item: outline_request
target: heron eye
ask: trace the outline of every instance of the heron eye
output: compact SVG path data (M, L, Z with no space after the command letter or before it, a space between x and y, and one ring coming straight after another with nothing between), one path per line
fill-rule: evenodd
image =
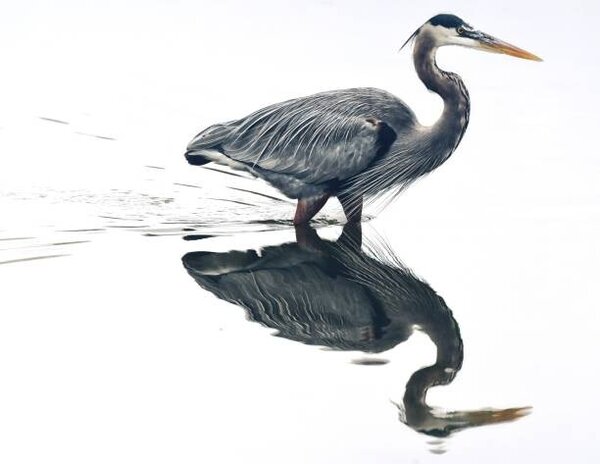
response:
M457 29L457 33L460 35L462 35L465 31L464 27L460 26Z

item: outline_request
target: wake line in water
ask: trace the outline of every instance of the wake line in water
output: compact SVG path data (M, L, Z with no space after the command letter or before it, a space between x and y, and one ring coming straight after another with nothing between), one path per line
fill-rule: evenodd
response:
M218 169L198 170L205 173L190 183L187 179L178 179L170 170L160 166L144 166L145 172L151 171L152 177L145 182L128 188L116 188L112 185L96 188L74 190L48 189L0 194L1 209L9 211L5 229L0 232L0 265L67 256L66 248L85 246L95 240L97 234L135 234L148 239L168 237L191 241L238 234L282 230L293 227L292 218L296 203L261 187L261 183L254 180L244 182L239 176ZM317 228L343 223L341 212L338 216L325 213L318 216L312 223ZM65 249L65 253L56 253L57 248ZM11 220L11 211L15 219Z
M20 262L33 261L54 258L69 256L68 254L57 254L55 255L49 255L32 257L15 259L12 260L0 261L0 265L11 264Z

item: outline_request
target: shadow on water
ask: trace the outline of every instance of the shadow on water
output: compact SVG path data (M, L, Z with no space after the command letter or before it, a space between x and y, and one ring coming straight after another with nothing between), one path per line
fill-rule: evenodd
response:
M227 301L243 307L251 320L277 330L277 336L311 345L317 345L336 350L361 351L365 353L382 353L407 340L416 328L427 334L437 349L436 362L413 373L407 384L401 405L396 403L400 420L415 431L435 437L444 437L467 428L516 420L529 412L529 408L487 409L468 411L450 411L429 406L426 401L427 390L433 386L450 384L461 368L463 360L463 346L458 323L442 298L426 283L415 276L382 240L362 245L361 225L347 225L337 242L321 240L313 229L306 227L296 229L296 242L267 247L261 250L232 251L224 253L198 251L185 254L181 260L188 272L202 288ZM386 361L376 360L372 363L365 359L364 364L382 364ZM437 448L430 451L440 454L444 449Z

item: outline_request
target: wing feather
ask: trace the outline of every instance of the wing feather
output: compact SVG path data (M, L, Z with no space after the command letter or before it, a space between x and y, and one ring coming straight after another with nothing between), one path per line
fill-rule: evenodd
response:
M366 169L378 156L383 144L389 143L389 137L381 138L381 122L394 130L398 124L398 117L404 125L415 120L414 115L402 102L386 92L377 89L361 88L325 92L272 105L259 110L240 120L214 126L199 134L188 146L188 151L207 149L217 149L226 156L238 162L270 172L288 175L308 184L319 184L335 180L344 180Z

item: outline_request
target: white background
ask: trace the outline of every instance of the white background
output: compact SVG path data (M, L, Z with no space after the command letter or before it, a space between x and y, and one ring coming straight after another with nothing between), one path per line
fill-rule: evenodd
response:
M48 245L64 229L99 225L90 204L160 223L157 213L185 215L195 222L207 215L183 189L170 191L173 182L205 182L204 187L218 189L220 180L187 166L181 156L188 139L209 123L237 118L269 103L332 88L375 86L391 91L409 103L423 122L433 122L441 110L441 100L424 89L412 70L409 50L397 51L406 38L428 18L440 12L454 12L476 27L543 57L543 64L451 47L439 51L439 65L463 76L472 98L471 123L461 146L445 165L413 187L371 224L390 241L398 256L434 287L454 311L465 340L465 364L452 386L431 391L429 401L452 409L533 405L533 415L512 424L464 432L451 439L444 457L430 455L425 439L398 423L390 398L399 400L408 374L433 360L433 348L421 334L389 354L390 364L373 370L349 364L352 354L330 353L266 335L268 331L243 319L242 311L200 291L178 261L185 252L200 249L243 249L294 239L291 231L220 238L198 244L165 237L153 240L119 230L83 237L91 242L47 253L70 255L57 259L0 265L0 462L425 462L432 460L458 462L597 462L598 318L600 162L596 143L599 119L597 23L600 9L598 2L535 2L269 1L20 2L3 3L0 25L2 71L0 75L0 237L35 237L24 245ZM0 262L31 257L8 240ZM142 194L173 198L168 207L130 200ZM149 179L143 165L165 166L165 173ZM59 199L50 205L39 198L40 192ZM83 192L89 196L81 203L73 199Z

